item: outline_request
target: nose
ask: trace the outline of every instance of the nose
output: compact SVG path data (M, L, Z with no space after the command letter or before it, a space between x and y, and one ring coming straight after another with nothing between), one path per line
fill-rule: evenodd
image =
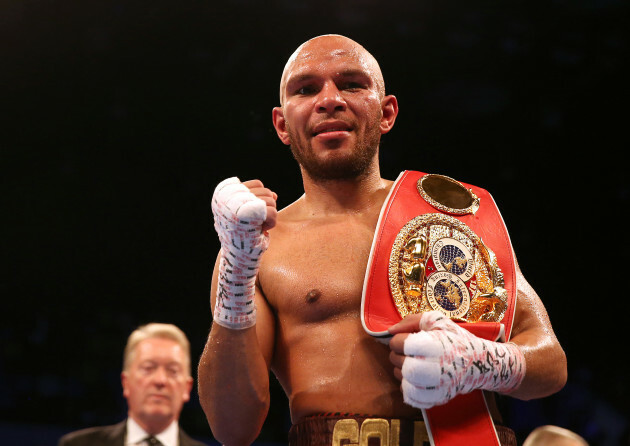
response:
M158 387L162 387L166 385L167 379L167 371L162 367L158 367L152 375L152 380L154 384Z
M318 96L317 111L321 113L332 113L336 111L344 111L347 105L336 85L332 82L327 82L320 91Z

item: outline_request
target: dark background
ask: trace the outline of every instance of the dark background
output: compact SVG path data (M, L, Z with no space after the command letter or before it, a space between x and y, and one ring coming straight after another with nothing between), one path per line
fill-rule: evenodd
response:
M210 327L209 292L210 271L218 248L210 217L210 196L215 185L225 177L259 178L278 193L280 208L301 196L301 180L287 148L278 141L271 123L271 110L278 102L278 82L286 59L303 40L324 33L342 33L364 44L380 62L388 91L399 98L400 114L396 126L380 145L383 176L393 179L405 168L443 174L489 189L503 213L523 272L543 299L569 361L569 384L556 396L528 403L505 399L505 417L521 438L538 424L557 424L577 431L595 445L629 444L629 419L627 316L628 190L625 167L628 85L622 67L628 52L628 4L620 0L490 1L391 1L365 0L303 2L295 0L214 2L203 0L162 1L0 0L0 76L2 96L2 242L0 396L0 444L54 445L60 434L81 427L114 423L124 418L126 409L119 382L122 352L127 336L137 325L151 321L175 322L191 339L194 362L198 359ZM284 443L288 424L285 398L274 379L272 409L259 440ZM195 395L182 414L182 425L195 437L211 440L211 434Z

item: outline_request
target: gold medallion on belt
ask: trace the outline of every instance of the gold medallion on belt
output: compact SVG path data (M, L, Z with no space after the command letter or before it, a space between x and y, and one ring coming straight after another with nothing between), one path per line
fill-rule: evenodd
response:
M391 250L388 273L391 292L395 305L400 316L436 310L453 319L466 322L500 322L507 308L508 294L504 287L504 280L495 255L467 225L452 216L440 213L428 213L413 218L399 231ZM469 213L474 213L480 205L470 190L472 206L465 210ZM453 209L442 205L441 210L457 214L461 207ZM441 177L450 188L455 181L447 177ZM421 178L418 184L418 189L426 200ZM433 182L441 179L431 175L429 179Z

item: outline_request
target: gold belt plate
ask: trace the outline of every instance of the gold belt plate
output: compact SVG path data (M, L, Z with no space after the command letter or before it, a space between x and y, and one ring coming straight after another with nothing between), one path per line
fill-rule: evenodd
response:
M435 213L429 213L413 218L400 230L392 246L388 271L390 288L395 305L401 317L413 314L434 310L440 311L452 319L467 322L500 322L507 308L508 295L504 287L504 280L495 255L467 225L452 216Z

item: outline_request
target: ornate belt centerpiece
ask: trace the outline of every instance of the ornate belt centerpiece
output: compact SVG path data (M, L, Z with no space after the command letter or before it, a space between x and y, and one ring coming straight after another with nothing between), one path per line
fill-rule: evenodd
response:
M503 275L497 263L494 253L487 248L479 237L462 222L448 215L433 213L418 216L409 221L399 232L392 247L389 264L389 281L393 299L400 316L404 318L409 314L437 310L454 319L466 322L500 322L507 308L507 293L504 288Z

